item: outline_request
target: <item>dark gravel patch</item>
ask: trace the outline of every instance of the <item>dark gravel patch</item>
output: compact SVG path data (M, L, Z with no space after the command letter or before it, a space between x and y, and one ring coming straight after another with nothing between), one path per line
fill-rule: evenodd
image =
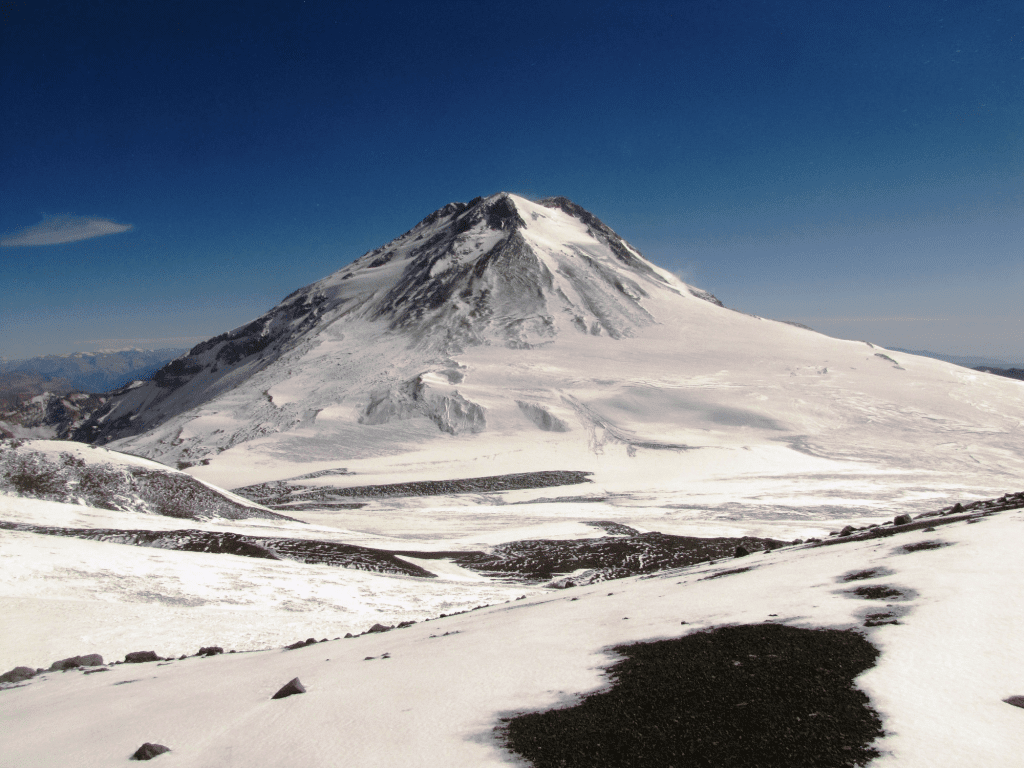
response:
M907 592L888 585L877 585L875 586L861 586L850 591L851 594L859 598L873 600L896 599L901 599L907 597Z
M754 566L723 570L703 578L702 580L708 580L720 578L729 575L731 575L753 570Z
M640 535L640 531L629 526L612 521L586 521L582 524L602 529L607 533L614 536L631 536Z
M355 498L392 498L396 497L450 495L469 493L489 493L516 490L552 487L589 483L590 472L576 471L546 471L439 481L426 481L349 487L345 488L331 487L312 488L291 483L301 478L233 489L234 493L266 505L274 505L298 501L326 501Z
M892 575L892 571L886 568L879 567L852 572L843 575L840 580L843 582L848 582L860 580L864 580L878 577Z
M898 549L903 552L906 553L936 549L952 545L948 542L936 541L924 541L916 543L904 545Z
M490 576L499 577L514 574L523 579L546 581L557 575L581 569L602 569L607 571L606 578L616 578L686 566L734 555L739 545L751 552L777 548L785 544L780 541L750 537L736 538L703 538L667 535L655 531L631 536L626 535L580 540L523 540L502 544L485 553L477 552L456 554L454 561L461 566Z
M34 533L172 550L234 555L277 560L287 559L307 563L429 578L436 578L429 571L400 559L391 552L328 541L240 535L235 533L192 530L160 531L141 530L65 528L14 523L0 521L0 529L17 530Z
M854 687L854 678L873 665L879 652L861 635L851 631L798 628L771 623L721 628L676 639L614 648L626 658L609 669L612 689L587 696L578 706L512 717L500 729L507 747L539 768L663 768L674 767L841 768L863 765L879 754L870 744L883 735L880 719L864 693Z

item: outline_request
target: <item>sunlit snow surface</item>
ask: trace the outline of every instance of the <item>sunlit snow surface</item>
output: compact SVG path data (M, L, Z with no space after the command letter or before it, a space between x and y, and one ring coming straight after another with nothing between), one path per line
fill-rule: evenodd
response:
M614 661L605 649L622 643L675 637L715 625L777 621L801 627L858 627L882 651L877 665L857 680L881 715L887 736L875 745L883 753L873 767L1015 766L1024 752L1024 711L1001 700L1024 693L1024 593L1018 588L1024 576L1024 513L1017 509L980 520L817 549L792 549L643 578L635 578L545 594L403 629L289 651L278 650L158 664L122 665L100 674L50 673L19 688L0 691L0 718L7 734L0 742L0 764L15 766L105 766L122 764L143 741L162 743L173 750L159 760L178 766L336 766L341 756L347 766L486 766L510 762L492 732L502 716L568 703L603 684L601 671ZM850 589L871 583L899 588L908 599L881 601L855 598ZM864 628L867 613L889 610L885 603L897 606L900 623ZM270 695L293 677L299 677L308 693L273 702ZM180 629L171 614L151 646L171 645ZM886 571L873 579L845 582L843 576L875 567ZM905 545L936 541L947 546L908 552ZM705 577L739 566L751 569L711 580ZM149 560L150 573L165 566ZM85 622L82 633L98 631Z
M437 235L448 219L432 220L284 302L289 306L324 295L322 322L273 359L252 356L218 369L211 347L193 383L175 390L148 384L130 391L113 420L158 397L172 418L109 446L177 466L207 482L230 489L344 468L297 484L346 487L556 470L592 472L590 484L509 492L371 499L361 509L279 510L302 521L181 521L0 496L0 520L69 527L227 530L248 534L321 538L394 550L471 550L513 540L603 535L585 521L608 520L663 533L794 538L1021 490L1024 479L1024 383L715 307L667 272L643 262L613 291L621 260L566 213L510 196L525 225L518 233L553 279L536 310L550 319L516 325L503 276L486 273L470 289L491 295L491 323L474 344L434 338L470 315L472 305L457 302L399 332L371 310L420 285L402 282L413 248ZM118 764L145 740L168 744L174 751L158 758L169 765L336 765L340 754L348 765L488 765L507 760L490 736L499 715L560 703L599 685L607 646L726 623L765 620L771 612L799 626L861 626L866 604L844 594L839 575L883 560L894 581L918 594L902 624L869 630L884 657L862 680L892 733L882 765L1011 765L1024 748L1021 712L1000 700L1023 692L1020 512L907 537L949 539L955 546L896 557L894 539L758 556L756 571L700 582L703 569L670 578L614 582L558 593L486 582L442 560L416 560L438 578L417 579L287 562L158 550L9 531L0 531L0 667L45 666L64 656L99 651L109 660L138 649L176 656L212 644L243 651L494 604L493 608L396 631L295 650L119 668L85 677L73 672L0 693L0 722L21 738L0 742L0 765L52 765L68 754L81 766ZM498 242L494 231L477 226L429 266L426 276L442 283ZM297 675L310 693L276 703L268 696ZM580 279L584 266L602 279Z
M458 215L444 208L401 237L290 297L255 325L288 340L280 352L253 354L230 367L215 357L227 340L187 359L199 371L177 389L150 383L127 394L106 419L128 418L158 425L141 435L117 440L111 447L163 461L190 463L189 473L229 489L343 466L354 474L321 481L349 485L472 477L556 469L594 472L590 491L617 507L683 511L656 516L689 520L687 510L746 520L888 513L893 505L920 508L955 493L985 497L1016 489L1024 475L1024 384L930 359L898 353L721 308L607 233L600 235L563 209L500 194L482 202L522 221L513 231L490 228L487 215L462 232ZM156 413L178 414L160 422Z

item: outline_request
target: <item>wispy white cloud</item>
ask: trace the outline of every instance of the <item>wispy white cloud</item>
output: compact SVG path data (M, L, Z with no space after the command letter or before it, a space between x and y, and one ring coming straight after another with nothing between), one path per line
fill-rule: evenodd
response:
M0 240L0 247L36 246L68 243L128 231L131 226L96 217L61 215L46 218L40 223L14 233Z

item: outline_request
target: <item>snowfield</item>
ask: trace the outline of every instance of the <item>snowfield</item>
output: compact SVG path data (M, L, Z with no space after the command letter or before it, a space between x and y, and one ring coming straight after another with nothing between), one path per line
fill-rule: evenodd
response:
M1024 594L1019 588L1023 574L1024 510L1015 510L891 536L813 548L799 547L639 578L534 594L524 599L387 632L322 643L291 651L275 650L158 663L118 665L100 674L48 673L0 693L0 715L6 727L0 746L0 766L121 765L145 741L170 746L159 764L187 766L337 765L340 756L347 765L485 766L515 762L494 734L502 716L568 705L608 684L601 672L615 661L606 649L621 644L677 637L715 626L777 622L803 628L857 628L882 652L876 664L856 681L881 717L886 736L874 745L881 753L871 766L1012 766L1024 752L1024 711L1002 700L1024 693ZM164 655L178 642L180 613L154 623L148 644ZM295 676L306 686L306 693L272 702L271 695ZM75 653L101 648L98 634L90 645L83 638ZM310 615L309 635L331 634L313 628L320 616ZM98 629L84 621L75 628L85 636ZM151 561L148 574L167 566ZM871 600L873 587L886 597Z
M837 340L807 329L734 311L649 262L595 217L561 197L535 202L504 193L439 209L407 233L318 282L299 290L253 323L200 344L145 384L115 397L80 438L177 466L220 487L232 489L339 468L349 472L310 482L339 487L556 470L593 472L591 492L623 506L648 508L676 523L692 508L716 517L768 520L890 514L890 504L925 510L948 497L987 498L1017 488L1024 471L1024 383L927 358L888 351L864 341Z
M502 718L573 704L612 685L613 648L740 624L856 630L881 652L856 682L883 724L872 767L1016 766L1024 753L1024 710L1004 701L1024 694L1024 512L1008 502L981 512L969 502L1021 491L1024 474L1024 383L736 312L647 261L603 223L563 197L536 202L505 193L443 207L405 234L287 298L260 319L199 344L144 383L118 391L74 433L84 444L35 441L0 445L0 668L44 668L65 657L99 652L110 663L136 651L154 651L165 660L41 674L0 688L0 767L119 765L146 741L171 747L156 759L166 766L473 766L525 764L501 742ZM501 580L466 554L525 540L566 541L614 535L642 537L636 551L668 535L826 541L622 579L559 590ZM378 550L345 568L286 559L252 541L298 539L300 551ZM893 527L893 517L949 509L956 501L970 509L924 526ZM196 551L202 542L244 540L252 557ZM882 525L886 537L830 536L831 531ZM296 676L307 692L278 700L270 697ZM389 557L396 574L353 569ZM574 559L545 570L543 550L530 565L545 578ZM618 545L596 540L578 546L615 554ZM665 563L651 545L640 554L647 566ZM197 659L204 645L236 652ZM517 550L524 563L536 553L529 541ZM329 641L283 650L306 637Z

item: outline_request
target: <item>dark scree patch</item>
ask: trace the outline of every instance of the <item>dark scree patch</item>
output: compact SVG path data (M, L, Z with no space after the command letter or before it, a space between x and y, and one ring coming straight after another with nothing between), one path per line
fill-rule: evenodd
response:
M624 659L610 668L611 689L585 697L576 707L513 716L499 729L507 747L539 768L666 768L670 766L755 766L759 768L840 767L863 765L878 755L871 742L884 735L879 718L865 694L853 686L854 678L873 665L879 652L861 635L850 630L806 629L769 623L720 628L675 639L614 648Z

